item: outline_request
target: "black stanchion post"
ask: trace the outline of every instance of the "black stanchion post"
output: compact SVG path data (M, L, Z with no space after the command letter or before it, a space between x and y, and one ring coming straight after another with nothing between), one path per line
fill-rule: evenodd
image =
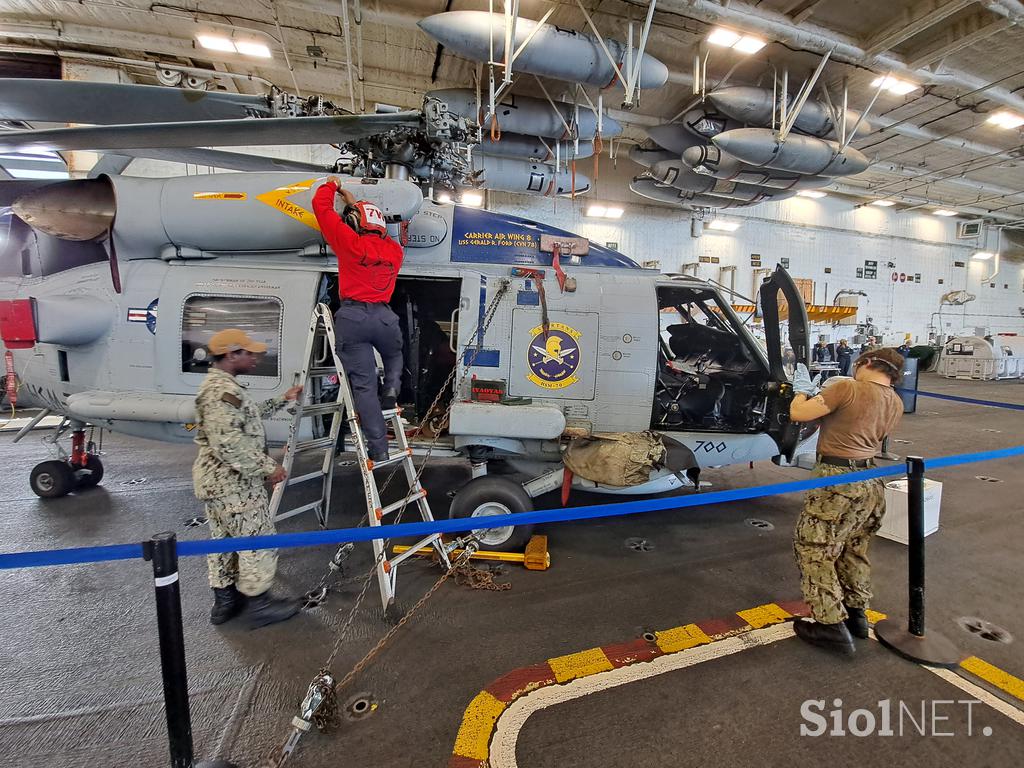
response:
M894 619L885 619L875 624L875 633L881 644L907 659L931 666L952 668L957 666L962 657L950 640L938 633L925 631L925 587L924 460L920 457L907 457L908 497L908 618L906 631Z
M144 558L152 562L154 578L158 633L169 744L172 768L233 768L230 763L215 761L195 764L194 757L181 608L176 534L172 531L157 534L143 544Z
M908 632L917 637L925 637L925 588L924 461L919 457L907 457L908 473L908 538L909 542L908 561Z

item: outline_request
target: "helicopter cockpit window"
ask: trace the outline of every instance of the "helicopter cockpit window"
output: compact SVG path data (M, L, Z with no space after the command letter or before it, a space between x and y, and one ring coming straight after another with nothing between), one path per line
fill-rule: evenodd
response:
M282 304L278 299L265 297L235 297L198 295L186 298L182 319L182 371L186 373L204 373L209 369L210 355L207 346L210 337L221 330L236 328L243 330L253 339L267 344L268 349L250 375L278 378L282 332Z
M657 289L659 312L660 343L658 372L651 425L654 429L677 430L753 431L761 428L764 415L763 385L768 375L764 363L752 348L753 339L736 328L739 321L717 292L704 288L680 286L662 286Z

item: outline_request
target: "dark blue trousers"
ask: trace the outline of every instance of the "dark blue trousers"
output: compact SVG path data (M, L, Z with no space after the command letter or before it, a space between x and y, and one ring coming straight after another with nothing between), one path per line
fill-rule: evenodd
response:
M335 316L335 322L339 356L347 374L360 424L371 454L387 453L386 424L382 413L378 389L377 365L374 355L374 348L380 354L384 367L384 389L393 388L397 393L400 389L403 366L403 341L398 318L387 304L343 301Z

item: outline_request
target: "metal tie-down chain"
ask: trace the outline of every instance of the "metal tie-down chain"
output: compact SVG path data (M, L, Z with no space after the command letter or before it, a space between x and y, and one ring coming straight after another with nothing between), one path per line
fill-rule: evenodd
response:
M290 757L302 736L315 724L321 730L337 719L337 693L351 682L384 648L392 638L453 574L457 582L479 590L502 591L509 589L512 585L494 583L492 571L482 571L469 565L469 558L480 548L477 540L471 536L452 543L450 551L461 546L465 549L452 563L450 567L418 601L337 684L329 670L336 658L372 581L375 572L386 552L388 541L364 578L361 588L340 630L331 652L321 670L311 681L299 715L292 720L292 728L278 755L266 764L273 768L281 768ZM447 422L457 393L481 349L477 345L466 364L454 366L425 415L437 408L444 393L452 383L460 366L464 371L452 389L454 397L442 416L415 476L417 483ZM328 569L315 588L306 593L304 604L314 607L324 601L330 589L337 587L336 579L344 575L344 564L355 547L349 542L341 546L328 565ZM481 322L469 337L484 336L495 316L498 305L511 286L511 280L503 278ZM399 523L411 499L408 494L395 517L395 524ZM380 491L382 496L398 471L398 466L391 471ZM414 439L421 433L426 422L425 417L408 438ZM470 349L472 341L463 348L464 353ZM366 523L365 517L357 527Z
M455 541L451 547L462 546L463 551L450 567L410 609L356 664L340 681L336 682L328 667L334 660L340 647L339 639L326 663L310 684L300 708L300 714L292 719L291 729L278 755L266 764L272 768L281 768L291 756L302 736L314 726L322 730L336 723L338 710L337 701L338 693L353 681L389 643L392 639L453 574L457 574L479 547L475 537ZM347 631L349 621L342 631Z

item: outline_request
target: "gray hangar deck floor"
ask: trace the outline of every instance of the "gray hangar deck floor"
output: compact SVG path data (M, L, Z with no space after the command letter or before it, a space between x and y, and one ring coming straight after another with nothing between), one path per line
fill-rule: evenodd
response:
M931 766L965 764L1012 768L1024 764L1024 699L1024 625L1022 606L1024 482L1020 458L954 468L928 474L944 483L940 532L928 538L928 626L950 637L962 651L1010 674L996 687L960 669L944 678L864 640L853 658L838 658L799 643L787 625L758 620L775 609L747 610L771 604L791 608L800 596L790 540L801 498L790 495L722 505L547 527L553 564L545 573L506 565L498 579L513 584L508 592L477 591L447 583L340 698L364 694L374 704L364 718L344 717L335 729L305 735L289 765L444 766L549 766L648 766L877 765ZM6 768L164 765L168 763L150 568L140 560L0 572L0 675L0 761ZM254 632L208 624L210 597L203 558L184 558L180 567L196 752L253 767L280 745L308 682L326 657L358 588L351 583L321 606L286 623ZM32 495L27 480L32 465L49 456L36 433L18 445L0 436L7 479L0 492L5 552L139 541L161 530L176 530L182 539L205 538L206 530L185 525L202 511L191 492L192 447L162 445L116 436L106 438L106 479L97 489L46 503ZM904 417L893 450L931 457L1024 443L1024 413L921 398L917 414ZM878 713L881 700L904 704L919 720L922 702L967 700L980 693L985 700L972 709L949 703L923 737L904 718L904 736L800 736L802 704L824 699L826 715L840 698L845 716L859 707ZM906 547L880 538L873 545L875 610L903 616L906 604ZM278 588L300 594L320 579L334 546L282 551ZM373 586L332 671L342 676L386 630ZM705 473L717 490L802 478L806 472L764 464ZM1024 404L1021 383L952 382L925 375L922 389ZM339 474L331 526L354 526L363 507L358 479L351 467ZM469 474L461 464L438 460L423 475L437 517L446 516L446 493ZM401 571L398 608L406 611L439 574L424 561ZM511 706L492 731L493 718L506 707L492 694L517 676L555 677ZM608 660L636 645L645 632L674 652L612 670ZM693 625L728 638L688 650L672 649L672 629ZM978 616L1009 631L1015 642L990 642L957 626L963 616ZM350 575L363 574L371 561L365 543L352 557ZM286 521L283 532L312 527L307 517ZM637 536L654 546L637 552L624 543ZM770 522L772 529L750 526L751 517ZM576 505L601 500L575 493Z

